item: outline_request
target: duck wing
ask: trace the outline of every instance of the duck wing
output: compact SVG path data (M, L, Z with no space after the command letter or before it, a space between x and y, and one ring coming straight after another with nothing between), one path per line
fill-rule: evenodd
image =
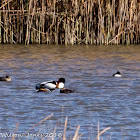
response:
M56 86L56 82L54 81L45 81L47 82L43 82L41 83L36 85L36 89L38 90L39 89L46 89L50 91L51 91L55 90Z

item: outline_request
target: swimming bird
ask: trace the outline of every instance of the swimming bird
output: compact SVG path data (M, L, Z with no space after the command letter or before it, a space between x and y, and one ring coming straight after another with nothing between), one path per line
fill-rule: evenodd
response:
M57 83L56 81L45 81L47 82L43 82L36 85L36 88L37 92L44 91L48 91L53 92L51 91L55 90Z
M64 88L65 79L63 78L61 78L57 81L49 81L43 82L41 83L36 85L36 88L37 92L44 91L50 91L51 92L57 88L62 89L60 88Z
M5 76L7 77L0 77L0 81L11 81L11 77L9 76Z
M113 77L121 77L122 76L120 72L118 70L114 75L113 73Z
M62 88L61 90L60 88L60 93L72 93L76 90L65 89L67 88Z

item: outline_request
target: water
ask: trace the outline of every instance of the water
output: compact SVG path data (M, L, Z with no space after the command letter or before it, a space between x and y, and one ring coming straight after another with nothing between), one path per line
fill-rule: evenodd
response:
M8 137L2 138L3 134L9 133L20 134L26 134L26 136L17 137L14 139L34 139L41 140L41 136L34 136L31 134L47 134L45 139L49 139L48 134L54 133L54 128L56 134L55 139L62 139L66 115L68 117L68 121L66 133L66 136L68 140L72 139L74 135L78 125L80 125L79 135L82 133L81 140L92 140L96 138L97 134L97 127L99 122L100 131L108 127L111 127L111 129L102 134L100 138L106 140L138 140L140 136L140 46L63 46L32 45L28 46L17 45L13 46L9 45L0 45L0 76L10 75L12 78L12 82L0 82L0 129L1 127L0 139L3 140L13 139ZM57 90L51 93L36 93L35 88L37 83L49 80L57 80L63 76L66 80L66 88L75 89L75 93L67 94L62 94ZM53 113L53 117L40 124L29 131L28 130L37 123L48 116ZM116 78L112 77L112 74L119 70L123 74L122 78ZM16 132L15 130L18 121L19 125Z

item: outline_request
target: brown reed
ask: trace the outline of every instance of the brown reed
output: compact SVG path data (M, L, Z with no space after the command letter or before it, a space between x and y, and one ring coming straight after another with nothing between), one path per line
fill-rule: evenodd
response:
M40 121L34 125L29 129L27 130L25 134L22 135L25 136L26 136L26 134L42 123L47 120L53 116L53 114L50 115ZM106 128L100 132L100 128L99 121L98 122L98 126L97 127L98 133L96 138L94 139L96 140L100 140L100 136L106 131L112 128L110 127ZM79 124L72 139L75 140L79 140L82 135L82 134L79 135L80 126ZM68 121L68 117L66 117L64 127L63 137L62 140L66 140L66 130ZM19 124L19 121L16 125L16 127L13 134L15 134L17 132ZM13 135L12 140L16 139L15 138L15 135ZM55 126L54 133L55 135L56 129L56 128ZM54 134L52 137L52 140L54 140ZM44 140L44 138L40 139L43 140Z
M96 140L100 140L100 136L106 131L112 128L110 127L108 127L103 130L100 132L100 128L99 121L98 122L98 128L97 126L98 133L96 138L94 139Z
M17 122L16 127L14 133L15 134L16 133L19 125L19 122ZM16 139L15 138L15 135L14 136L13 134L12 140Z
M40 44L44 43L49 44L66 44L64 45L73 44L134 44L140 44L140 4L139 0L37 0L15 0L2 0L0 3L0 43L10 43L29 44L36 43Z
M65 122L63 135L63 140L66 140L66 130L68 119L68 117L66 117Z

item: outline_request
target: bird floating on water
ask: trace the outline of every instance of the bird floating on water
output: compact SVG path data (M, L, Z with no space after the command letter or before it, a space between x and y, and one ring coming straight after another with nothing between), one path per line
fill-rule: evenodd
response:
M120 72L118 70L114 75L113 73L113 77L121 77L122 76Z
M62 88L61 90L60 88L60 93L73 93L75 90L68 89L64 88Z
M44 91L48 91L52 92L53 91L57 88L62 89L60 88L64 88L65 80L65 78L61 78L57 81L48 81L37 84L36 87L37 92Z
M0 81L11 81L11 77L10 76L6 76L4 77L0 77Z

